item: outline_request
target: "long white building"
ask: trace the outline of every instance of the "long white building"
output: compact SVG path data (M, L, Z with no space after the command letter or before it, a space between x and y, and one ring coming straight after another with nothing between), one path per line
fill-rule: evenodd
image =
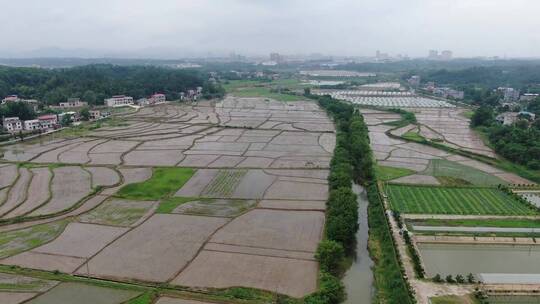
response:
M129 105L133 105L134 103L133 97L122 95L119 95L115 96L111 97L113 98L105 99L105 104L109 107L116 107Z

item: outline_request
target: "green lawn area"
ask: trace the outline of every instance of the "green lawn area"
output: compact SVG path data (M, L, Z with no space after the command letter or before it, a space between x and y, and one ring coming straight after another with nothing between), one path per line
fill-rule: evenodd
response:
M413 141L424 141L425 139L424 137L419 134L415 132L409 131L402 135L403 138Z
M430 298L431 304L479 304L480 302L472 296L440 296L442 297L438 297Z
M376 165L375 170L378 180L386 181L413 174L416 172L413 170L403 168L399 168L386 166L382 166Z
M509 195L495 188L465 187L445 187L401 185L390 184L385 187L385 191L388 196L392 209L396 210L403 213L424 214L459 214L482 215L532 215L537 213L528 206L516 200Z
M464 180L473 185L482 186L489 186L493 185L506 184L505 181L495 176L474 168L454 162L442 159L432 159L427 168L421 173L423 174L438 177L447 177Z
M135 200L158 200L171 194L181 188L192 176L195 172L195 170L188 168L154 168L152 177L148 180L140 183L129 184L121 188L115 196L121 198Z
M474 219L446 220L428 219L423 220L415 220L407 221L412 224L417 225L429 226L468 227L492 227L515 228L540 228L540 220L516 219Z
M179 206L185 203L192 201L197 200L196 198L176 197L169 197L160 202L160 203L156 211L156 213L170 213Z

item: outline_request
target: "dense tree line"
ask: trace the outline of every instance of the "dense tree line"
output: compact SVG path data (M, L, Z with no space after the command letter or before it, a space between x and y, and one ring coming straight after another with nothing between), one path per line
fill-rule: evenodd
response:
M478 66L456 70L443 69L431 71L425 73L425 79L431 81L441 84L451 84L459 86L474 85L485 87L495 88L501 86L509 86L519 88L525 87L529 85L540 83L540 63L528 65L519 65L507 67L489 66L488 67Z
M361 114L350 105L334 100L328 96L319 97L309 96L318 99L319 104L333 119L337 127L336 146L331 162L329 179L330 193L327 202L325 240L320 243L316 254L321 270L321 287L319 291L305 299L305 303L314 304L331 304L338 303L345 298L344 289L338 278L343 272L344 257L353 253L358 229L358 207L357 196L352 190L352 180L366 185L368 189L376 191L373 157L370 146L367 127ZM409 303L410 294L401 276L400 267L397 262L389 229L384 220L384 214L381 203L373 198L374 191L367 191L370 198L370 231L377 231L383 239L381 256L385 261L377 261L378 267L384 271L379 280L383 278L385 287L380 293L385 293L384 298L391 303ZM386 294L386 286L391 288L390 294ZM372 224L371 217L375 217Z
M150 66L118 66L102 64L104 65L90 65L71 68L50 70L34 68L22 68L0 67L0 96L4 96L14 94L27 99L36 99L41 100L48 104L57 104L73 97L77 97L92 104L102 104L104 99L114 95L124 94L134 97L135 99L145 97L157 92L166 94L169 100L179 99L179 93L200 86L205 86L209 95L220 93L218 87L205 85L206 75L200 72L189 70L168 69Z
M22 120L27 120L36 118L36 114L31 106L25 103L8 103L0 106L0 119L7 117L18 117Z
M489 140L496 152L511 161L525 166L533 170L540 170L540 117L537 117L535 121L531 122L525 119L521 119L511 125L502 125L495 121L495 114L492 108L488 106L482 106L476 110L471 120L471 127L479 127L481 131L485 132L488 136Z

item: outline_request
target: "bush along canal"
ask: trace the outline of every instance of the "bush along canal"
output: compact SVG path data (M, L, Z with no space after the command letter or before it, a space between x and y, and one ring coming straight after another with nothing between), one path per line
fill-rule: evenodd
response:
M345 274L343 281L347 294L347 299L344 303L350 304L361 303L371 303L374 290L373 285L373 277L372 270L373 262L371 259L367 248L368 244L368 221L367 212L368 202L366 193L363 187L355 184L352 188L357 197L359 207L358 218L359 229L356 235L356 248L353 262L351 266Z

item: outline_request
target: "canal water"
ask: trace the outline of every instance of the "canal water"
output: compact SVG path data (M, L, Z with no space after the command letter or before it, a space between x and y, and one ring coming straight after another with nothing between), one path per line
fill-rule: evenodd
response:
M540 296L490 296L487 301L491 304L540 304Z
M444 278L447 274L455 275L460 274L465 276L470 273L476 274L481 273L514 274L540 274L540 246L536 245L490 245L458 244L437 244L419 243L418 248L426 269L427 276L431 277L438 273Z
M343 282L346 288L347 296L346 304L367 304L371 303L371 299L374 291L373 282L373 276L371 268L373 266L373 262L370 257L367 247L368 243L368 221L367 212L368 202L365 190L360 185L353 185L353 191L358 195L359 213L359 230L356 236L357 243L355 260L343 278Z

